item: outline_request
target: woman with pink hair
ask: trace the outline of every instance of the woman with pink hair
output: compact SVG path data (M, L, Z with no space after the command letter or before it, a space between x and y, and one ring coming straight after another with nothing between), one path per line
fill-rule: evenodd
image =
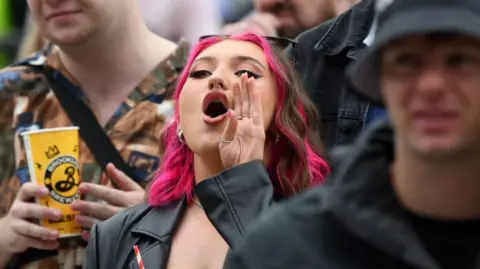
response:
M275 202L290 197L314 185L322 183L330 169L321 157L321 145L315 125L319 120L312 104L301 87L295 72L281 50L264 38L254 34L243 34L229 37L211 37L201 40L193 49L186 67L179 80L175 96L177 104L175 113L163 135L165 146L162 165L148 191L148 202L123 211L92 229L83 268L138 268L140 257L144 268L221 268L228 248L234 248L242 238L250 223ZM138 255L134 251L134 246L138 246Z

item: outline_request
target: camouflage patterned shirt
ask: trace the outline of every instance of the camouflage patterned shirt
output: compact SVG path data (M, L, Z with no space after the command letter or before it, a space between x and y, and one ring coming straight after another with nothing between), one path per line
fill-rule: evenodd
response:
M40 72L35 70L32 65L49 65L70 81L74 87L78 84L61 64L58 54L58 48L50 46L35 56L19 64L15 64L0 71L0 216L6 215L22 183L29 181L29 176L24 148L20 140L20 133L27 130L71 126L70 120ZM128 165L145 177L158 168L160 152L160 133L167 118L173 113L173 102L169 98L180 71L186 62L189 48L187 41L182 40L175 51L158 65L131 93L105 125L104 130ZM63 247L55 254L29 263L20 268L33 269L59 268L68 269L81 268L84 248L77 244L69 243L69 247ZM80 140L80 168L82 181L100 183L102 170L84 142ZM80 90L77 96L88 103Z

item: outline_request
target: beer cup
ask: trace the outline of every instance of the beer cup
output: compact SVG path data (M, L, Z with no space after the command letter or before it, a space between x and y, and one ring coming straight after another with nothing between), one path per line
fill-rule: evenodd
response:
M77 213L71 209L71 204L74 200L81 199L78 190L80 182L79 163L79 127L63 127L61 128L51 128L25 132L21 133L25 147L27 158L30 177L31 181L46 187L49 191L49 195L45 197L37 198L36 202L43 206L54 208L60 211L62 215L60 219L56 221L47 220L45 219L41 220L41 225L48 228L58 230L60 234L60 238L79 236L82 230L80 225L73 222Z

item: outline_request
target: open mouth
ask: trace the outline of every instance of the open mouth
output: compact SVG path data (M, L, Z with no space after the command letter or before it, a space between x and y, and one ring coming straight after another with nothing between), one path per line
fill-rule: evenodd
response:
M226 97L224 93L218 92L211 92L204 98L203 105L203 113L207 116L213 119L223 115L227 113L228 111L228 102Z

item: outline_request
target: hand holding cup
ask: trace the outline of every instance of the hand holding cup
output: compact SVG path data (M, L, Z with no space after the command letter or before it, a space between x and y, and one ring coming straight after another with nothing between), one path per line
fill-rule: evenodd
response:
M48 196L48 189L42 186L30 182L22 185L7 215L0 219L0 261L8 262L11 257L17 253L21 253L30 248L46 250L54 250L58 248L59 244L58 239L60 234L57 230L44 227L34 223L43 219L55 221L61 219L61 212L56 209L47 207L31 202L33 199Z

